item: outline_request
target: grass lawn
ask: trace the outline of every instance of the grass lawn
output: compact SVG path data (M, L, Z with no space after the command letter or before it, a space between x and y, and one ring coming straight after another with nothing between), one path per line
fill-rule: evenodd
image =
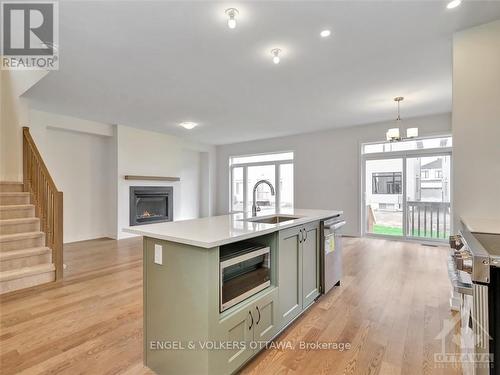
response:
M373 232L374 234L378 234L396 236L403 236L403 232L402 228L396 227L386 226L378 224L374 224L373 228ZM449 234L450 233L446 233L444 236L440 232L440 236L438 238L435 232L432 233L431 237L429 232L427 235L423 235L423 232L419 237L417 231L414 231L413 235L416 237L426 238L443 239L447 239Z
M402 236L403 234L402 228L386 226L378 224L374 224L373 227L373 233L376 234L390 235L397 236Z

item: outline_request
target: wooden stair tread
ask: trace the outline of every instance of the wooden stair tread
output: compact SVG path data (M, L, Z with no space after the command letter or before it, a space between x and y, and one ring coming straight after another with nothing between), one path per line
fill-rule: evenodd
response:
M5 225L25 224L28 223L35 223L39 221L40 219L36 217L33 217L29 218L25 218L5 219L0 219L0 226Z
M16 233L14 234L0 235L0 242L5 242L22 239L34 238L45 235L43 234L45 233L40 231L36 231L34 232Z
M0 252L0 261L13 259L25 257L47 253L51 253L51 249L47 247L43 246L44 247L39 247L29 248L17 250L13 250L5 252Z
M0 182L0 192L23 192L24 190L24 184L21 182L1 181Z
M34 208L34 205L32 204L22 204L20 205L0 205L0 210L8 210L25 209L30 209Z
M43 273L51 272L55 270L55 264L50 263L46 264L38 265L33 266L25 267L14 270L4 271L0 271L0 282L16 279L22 278L28 276L35 275Z
M16 205L27 204L31 203L31 194L28 192L16 192L11 191L7 192L3 191L0 191L0 205L6 206L9 205Z

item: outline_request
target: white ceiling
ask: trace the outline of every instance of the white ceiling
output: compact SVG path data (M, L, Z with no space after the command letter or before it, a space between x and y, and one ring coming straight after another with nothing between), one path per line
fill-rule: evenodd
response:
M156 1L86 2L60 2L60 70L49 74L26 94L36 108L108 123L115 123L170 133L214 145L394 119L396 107L391 98L401 95L406 97L402 107L402 118L451 111L451 39L454 31L500 18L500 2L466 1L460 7L450 11L442 1L370 1L308 2L286 1L233 3ZM228 30L224 10L232 5L240 10L237 29ZM274 47L283 48L282 62L278 65L272 64L270 50ZM176 125L183 121L198 121L201 125L190 132ZM318 33L325 28L332 29L332 37L321 39Z

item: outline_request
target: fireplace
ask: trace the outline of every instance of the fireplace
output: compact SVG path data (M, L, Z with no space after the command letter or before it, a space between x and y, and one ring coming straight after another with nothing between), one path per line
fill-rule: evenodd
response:
M132 186L130 189L130 226L170 221L173 221L173 187Z

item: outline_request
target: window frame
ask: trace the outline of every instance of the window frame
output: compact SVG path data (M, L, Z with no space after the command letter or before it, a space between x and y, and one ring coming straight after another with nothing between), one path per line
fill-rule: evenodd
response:
M288 151L282 151L266 153L241 155L231 155L228 160L229 166L229 213L238 213L245 212L249 202L249 198L247 193L248 177L248 167L259 166L265 166L274 165L275 169L275 205L277 212L281 207L281 190L279 184L281 173L281 165L291 164L293 172L293 187L295 187L295 163L294 165L295 155L294 151L286 150ZM243 210L233 210L233 177L235 168L243 168ZM233 158L237 158L262 155L267 155L282 154L284 153L291 153L292 157L293 158L281 160L257 162L239 163L232 163ZM295 195L295 190L294 191L292 204L294 207Z

